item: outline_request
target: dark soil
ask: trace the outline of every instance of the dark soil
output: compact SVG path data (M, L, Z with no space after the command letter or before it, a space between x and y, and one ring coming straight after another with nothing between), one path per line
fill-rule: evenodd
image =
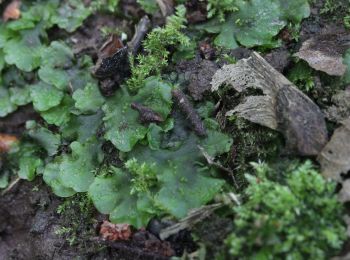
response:
M71 246L67 241L67 237L57 235L55 231L70 224L68 218L57 213L57 207L65 201L57 197L38 179L33 182L20 181L2 196L0 194L0 260L17 259L103 259L170 259L166 256L171 249L177 254L181 255L187 245L193 249L193 242L188 239L188 233L171 239L170 248L154 235L144 230L138 231L129 242L107 243L99 240L97 232L98 223L106 217L93 211L93 217L95 224L81 227L81 231L90 232L91 236L83 239L78 236L77 242ZM85 26L71 37L75 45L74 50L76 54L88 54L96 60L98 49L105 39L101 37L99 29L103 26L109 25L122 27L130 37L134 30L132 26L123 21L115 20L115 17L95 15L89 18ZM201 100L208 90L208 83L218 67L211 59L210 54L207 58L203 53L205 59L182 63L178 67L178 72L183 73L190 84L187 90L195 100ZM31 106L25 106L0 121L0 132L20 136L27 120L38 120L39 116L34 111ZM217 241L222 241L231 228L231 221L214 219L206 222L206 229L197 231L206 242L206 246L213 251L220 249L222 244ZM335 28L340 24L319 16L319 10L324 1L318 1L313 10L310 18L303 22L300 37L302 42L326 29ZM265 56L268 61L277 69L282 72L290 66L291 60L289 53L293 52L298 46L286 43L284 47L280 48ZM122 0L123 14L127 17L140 17L142 13L133 0ZM203 19L203 6L195 1L188 1L195 14L190 17L191 22L197 22ZM251 51L243 48L239 48L229 53L237 59L248 57ZM110 157L114 164L118 164L118 158ZM78 209L75 217L80 218ZM210 250L209 256L215 256ZM229 228L221 229L222 225ZM106 151L112 149L106 146ZM200 77L202 73L206 77Z
M58 206L62 204L64 200L59 198L51 193L46 185L37 180L33 182L22 181L17 184L8 192L0 198L0 258L5 260L10 259L22 260L35 259L55 259L59 260L72 259L143 259L168 259L167 255L179 254L183 253L184 247L177 238L172 237L170 242L162 242L156 236L145 230L141 230L134 233L130 241L116 242L107 242L99 240L96 230L99 220L107 218L95 212L93 217L96 221L96 225L87 225L83 218L86 216L79 216L79 208L76 208L75 216L70 219L63 215L57 213ZM80 236L77 233L77 242L73 245L69 245L66 237L55 234L62 227L71 225L70 221L82 218L80 233L91 232L90 236ZM187 242L192 242L185 239L183 233L181 239Z

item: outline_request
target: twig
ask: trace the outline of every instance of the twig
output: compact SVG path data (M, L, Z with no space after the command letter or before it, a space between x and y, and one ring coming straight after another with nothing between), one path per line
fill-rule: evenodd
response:
M223 166L219 163L213 160L215 159L209 155L204 149L204 148L198 145L198 147L200 150L202 154L205 158L206 159L208 164L216 167L230 174L231 177L236 188L238 189L239 187L234 176L234 175L233 171L228 168L227 168Z
M217 209L225 205L223 204L225 203L217 203L210 205L201 207L190 212L189 212L188 216L181 220L177 223L160 231L160 238L163 240L167 238L172 235L176 234L181 231L185 229L193 227L195 224L203 220L208 217Z
M3 196L14 188L17 183L22 179L18 177L6 188L6 189L1 192L1 196Z
M241 202L239 198L235 193L231 192L229 192L228 195L229 198L233 201L239 206L241 206Z
M172 15L174 12L174 1L172 0L156 0L157 3L160 9L163 16L164 17L166 17Z
M164 120L160 114L156 112L149 108L135 102L134 101L131 105L131 108L139 112L139 116L141 123L152 123L150 122L159 123L164 121Z
M200 116L191 103L185 94L179 89L176 89L172 90L172 95L175 102L179 108L185 115L187 117L193 128L193 129L198 136L206 136L206 130Z

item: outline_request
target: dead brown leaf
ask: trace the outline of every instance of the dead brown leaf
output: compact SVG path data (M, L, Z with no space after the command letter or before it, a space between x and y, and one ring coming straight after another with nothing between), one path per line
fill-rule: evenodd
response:
M250 96L246 97L245 101L237 106L232 110L227 112L227 117L235 114L250 121L270 128L279 131L284 135L288 149L304 156L317 155L327 143L328 139L326 124L324 116L318 106L309 98L258 54L255 51L250 58L241 60L235 64L223 66L223 68L217 71L212 80L212 91L216 91L221 85L227 85L231 86L238 92L245 93L249 89L260 89L264 95L258 96Z
M15 143L19 141L18 140L16 136L4 134L0 134L0 153L4 153L10 150L11 146Z
M342 182L341 173L346 174L350 169L350 118L342 122L342 126L336 129L331 139L318 156L318 160L321 165L322 173L326 178L330 178L337 181Z
M20 18L21 14L20 9L21 1L19 0L14 0L9 4L7 5L3 13L3 21L5 22L9 20L16 20Z
M128 240L131 238L132 234L131 228L129 224L113 224L108 221L103 221L99 232L101 236L104 240L114 241L123 240Z
M335 33L333 34L325 34L316 36L305 41L302 46L298 53L294 54L299 58L305 60L310 66L316 70L322 71L332 76L343 76L346 71L346 65L343 64L343 56L346 51L349 47L350 41L350 35L347 33Z
M114 54L120 49L124 47L123 43L117 35L114 34L110 36L110 37L102 46L99 51L99 53L98 55L100 59L104 59L105 58L110 57Z

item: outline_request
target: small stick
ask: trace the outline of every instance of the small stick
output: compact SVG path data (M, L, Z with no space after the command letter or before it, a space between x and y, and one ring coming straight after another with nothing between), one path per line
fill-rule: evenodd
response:
M148 16L143 16L135 28L135 33L132 39L128 44L129 48L130 46L131 53L132 55L136 55L139 50L141 46L142 41L144 40L147 33L150 30L151 24L150 20Z
M164 17L166 17L172 15L174 12L174 1L172 0L156 0L157 3L160 9L163 16Z
M18 177L3 191L2 190L1 196L3 196L14 188L17 183L22 179Z
M151 109L135 102L131 104L131 108L139 112L140 118L141 123L160 123L164 121L164 120L161 115Z
M186 217L175 224L166 228L162 229L160 233L160 237L163 241L172 235L176 234L182 230L187 229L192 227L197 223L205 219L211 215L214 211L224 206L224 204L222 203L218 203L210 205L209 205L190 211Z
M238 189L239 187L235 178L234 175L233 171L228 168L227 168L223 166L219 163L214 161L214 158L211 157L204 149L204 148L198 145L198 147L203 155L207 161L208 164L216 167L230 174L231 177L236 188Z
M187 97L182 91L178 89L174 89L173 91L172 89L172 95L175 102L183 113L184 113L189 120L193 128L193 129L198 136L206 136L206 130L202 121L198 113L193 107L193 106Z

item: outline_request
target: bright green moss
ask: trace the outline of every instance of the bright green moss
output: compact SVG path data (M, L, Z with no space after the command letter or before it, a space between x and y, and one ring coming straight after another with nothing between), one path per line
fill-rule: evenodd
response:
M268 177L272 170L264 164L253 164L256 171L256 176L248 175L246 177L250 184L245 193L247 200L242 206L235 208L234 231L226 240L231 255L243 259L328 259L340 249L346 237L346 230L342 220L342 207L335 194L335 183L326 181L312 166L311 162L307 161L303 164L292 167L284 173L285 177L283 182L277 182Z

